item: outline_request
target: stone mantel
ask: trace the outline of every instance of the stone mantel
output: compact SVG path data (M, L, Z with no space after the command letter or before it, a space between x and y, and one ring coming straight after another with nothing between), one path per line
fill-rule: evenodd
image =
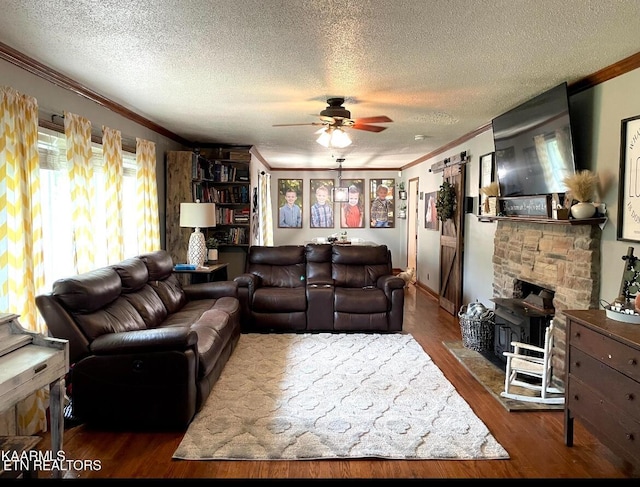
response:
M564 367L565 318L562 311L566 309L597 309L599 305L601 228L607 218L597 218L578 220L549 220L524 217L491 217L498 222L494 239L493 268L493 296L499 298L525 298L517 294L517 281L526 281L554 291L553 306L555 310L554 323L558 332L553 357L554 379L563 382Z

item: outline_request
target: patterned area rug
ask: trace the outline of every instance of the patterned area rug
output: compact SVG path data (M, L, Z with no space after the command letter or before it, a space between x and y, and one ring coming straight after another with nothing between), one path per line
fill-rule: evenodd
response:
M414 339L406 334L321 334L244 334L203 407L193 420L174 454L173 459L198 460L226 459L245 460L277 460L347 458L426 459L508 459L509 455Z

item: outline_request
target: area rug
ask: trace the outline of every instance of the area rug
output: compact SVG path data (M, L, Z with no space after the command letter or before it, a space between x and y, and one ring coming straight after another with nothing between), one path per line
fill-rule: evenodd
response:
M236 460L269 460L374 458L395 459L508 459L509 455L412 336L405 334L343 334L339 333L289 334L242 334L237 346L205 403L193 420L174 454L173 459L194 460L231 459Z
M504 390L505 370L489 360L482 354L476 351L464 347L461 341L442 342L458 360L485 388L503 407L509 411L541 411L564 410L564 405L545 404L521 401L501 397L500 393ZM524 388L513 386L515 391L520 394L533 396L534 392Z

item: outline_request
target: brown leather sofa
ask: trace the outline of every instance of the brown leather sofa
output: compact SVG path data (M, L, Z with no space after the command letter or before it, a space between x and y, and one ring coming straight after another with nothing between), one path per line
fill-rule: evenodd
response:
M203 404L240 338L239 307L237 284L231 281L205 283L182 286L173 271L173 261L166 251L156 251L125 260L119 263L54 282L51 293L38 296L36 302L52 336L69 340L71 370L70 375L73 415L83 422L118 428L147 428L164 429L185 428Z
M405 281L393 275L391 253L385 245L374 246L316 244L267 247L263 246L251 246L248 251L245 273L237 277L243 332L293 331L302 332L394 332L402 331Z

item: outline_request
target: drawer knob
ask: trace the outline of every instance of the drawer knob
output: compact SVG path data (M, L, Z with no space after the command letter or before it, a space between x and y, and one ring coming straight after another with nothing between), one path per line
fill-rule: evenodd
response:
M581 363L580 361L576 361L575 363L575 367L580 367Z
M580 332L576 332L575 335L576 338L579 338L580 336Z
M625 396L626 399L629 400L633 400L634 398L634 394L632 393L627 393Z
M579 398L580 397L576 394L572 397L574 397L574 400L578 400Z
M627 433L626 436L627 439L631 441L635 440L634 439L634 435L631 433Z
M628 361L629 366L630 365L636 365L637 363L636 359L632 358Z

